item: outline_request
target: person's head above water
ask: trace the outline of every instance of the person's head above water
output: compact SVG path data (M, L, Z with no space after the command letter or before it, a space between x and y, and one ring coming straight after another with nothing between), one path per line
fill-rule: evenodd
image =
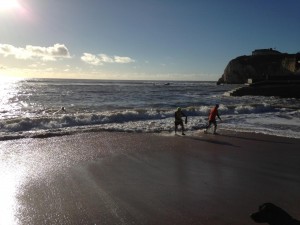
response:
M178 106L177 111L181 111L181 108L179 107Z

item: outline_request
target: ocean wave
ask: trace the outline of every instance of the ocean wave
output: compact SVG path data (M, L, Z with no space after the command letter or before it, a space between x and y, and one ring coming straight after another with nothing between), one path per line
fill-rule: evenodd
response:
M119 111L103 112L97 114L93 113L77 114L69 114L53 115L33 117L22 117L11 119L3 119L0 123L0 128L2 132L17 132L35 130L40 130L60 128L77 126L96 125L106 124L113 123L122 123L130 121L134 121L156 119L162 119L170 116L170 112L167 111L163 113L155 111L135 110L127 110L123 111Z
M64 135L79 132L108 131L135 132L150 132L173 131L174 127L174 110L166 109L136 109L118 110L99 112L85 112L79 113L75 111L66 113L54 113L50 111L46 113L33 116L21 117L5 119L0 120L0 140L14 139L22 137L48 137L60 135ZM222 126L229 128L233 126L240 127L247 126L248 130L255 129L255 125L252 127L251 123L260 125L258 127L269 126L272 124L274 132L287 129L288 127L283 128L275 126L275 122L281 121L282 124L290 125L297 124L299 116L299 110L294 111L283 108L272 107L268 104L261 104L243 105L240 104L236 105L220 105L220 116L227 123ZM201 129L205 126L211 106L190 106L182 109L188 117L188 123L187 130L194 130ZM269 122L264 118L272 118ZM25 114L28 115L35 115L33 114Z
M109 111L94 113L83 113L61 114L56 115L50 114L46 114L42 116L22 117L11 119L4 119L0 121L0 127L2 132L18 132L34 130L40 130L79 126L98 125L116 123L122 123L140 121L145 121L165 119L174 117L174 110L164 109L157 110L151 109L131 109L133 110ZM250 114L258 114L278 111L279 110L267 105L260 104L262 105L242 105L230 106L220 105L220 114L223 115ZM205 106L198 107L194 106L191 106L183 109L183 110L189 117L198 116L208 117L207 116L211 107Z

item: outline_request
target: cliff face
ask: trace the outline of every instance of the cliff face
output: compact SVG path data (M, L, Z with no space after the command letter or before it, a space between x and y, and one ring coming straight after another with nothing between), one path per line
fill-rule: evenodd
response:
M226 67L222 76L217 83L240 84L247 83L248 79L251 79L255 82L266 80L277 80L280 76L280 79L291 76L296 75L300 77L300 54L273 54L267 55L263 54L261 55L241 56L234 59L230 61Z

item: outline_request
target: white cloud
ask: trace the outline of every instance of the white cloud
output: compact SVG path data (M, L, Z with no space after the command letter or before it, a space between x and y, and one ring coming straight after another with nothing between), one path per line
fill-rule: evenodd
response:
M116 63L123 63L121 64L125 63L129 63L134 62L136 61L134 60L129 57L114 56L114 59Z
M87 64L96 65L102 65L102 64L99 58L98 58L94 55L88 53L84 53L84 54L81 58L81 60L87 63Z
M67 48L64 44L54 44L53 46L47 47L36 46L28 45L27 44L25 48L19 48L12 45L6 44L0 44L0 55L2 55L5 57L9 56L13 56L18 59L24 59L22 60L33 59L39 59L45 61L55 61L60 58L70 58L70 56L69 52Z
M99 56L98 54L99 58L102 63L113 63L114 61L114 59L109 56L105 54L99 54Z
M126 57L116 56L112 57L105 54L101 54L95 55L88 53L84 53L82 57L81 58L82 61L88 64L93 65L103 65L106 63L116 63L123 64L135 62L136 61L130 58L131 57Z

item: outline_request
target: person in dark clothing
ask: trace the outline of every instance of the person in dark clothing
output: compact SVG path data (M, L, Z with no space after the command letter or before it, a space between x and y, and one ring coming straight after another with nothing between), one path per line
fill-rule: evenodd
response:
M185 135L184 130L184 126L183 122L182 117L185 117L185 125L187 122L187 116L182 112L180 107L178 107L176 112L175 113L175 134L177 133L178 125L181 125L182 129L182 135Z

